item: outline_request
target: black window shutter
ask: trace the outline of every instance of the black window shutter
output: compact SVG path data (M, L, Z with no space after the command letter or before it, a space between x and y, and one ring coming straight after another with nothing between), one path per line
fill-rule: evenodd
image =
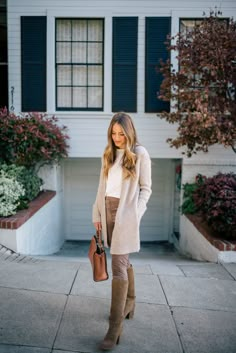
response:
M171 17L146 17L146 39L145 56L146 60L145 65L145 112L154 112L169 111L170 107L169 102L164 102L158 99L158 94L163 77L160 72L158 73L156 69L158 65L161 58L165 61L168 57L168 52L165 44L167 37L171 30Z
M137 50L138 28L138 17L113 17L113 59L112 82L112 111L115 112L120 111L133 112L137 112Z
M21 16L21 51L22 73L22 111L26 112L29 111L33 111L46 112L46 16Z

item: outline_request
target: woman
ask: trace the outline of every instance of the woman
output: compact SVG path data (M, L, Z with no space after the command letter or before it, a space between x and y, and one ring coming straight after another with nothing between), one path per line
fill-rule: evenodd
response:
M133 268L129 261L129 253L140 251L140 240L139 229L140 221L146 209L146 205L151 194L151 163L149 155L145 148L138 144L136 132L131 118L128 114L122 113L118 113L113 116L108 129L108 143L103 154L99 185L96 200L93 206L93 222L96 229L99 233L102 231L105 246L110 248L112 264L112 286L111 305L109 321L109 329L104 339L100 345L100 349L105 350L112 349L119 341L122 329L124 317L132 318L134 314L135 300L134 275Z

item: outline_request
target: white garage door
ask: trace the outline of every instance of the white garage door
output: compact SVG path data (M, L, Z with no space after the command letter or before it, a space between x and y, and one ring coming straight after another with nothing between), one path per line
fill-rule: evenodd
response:
M84 159L73 159L65 161L65 179L64 196L65 236L67 240L89 240L94 231L91 219L92 211L92 206L95 199L97 189L100 170L100 159L94 158L88 158ZM148 208L142 220L141 227L141 241L168 241L173 229L173 212L174 178L174 164L172 160L158 159L152 159L152 178L153 184L152 188L153 192L148 204Z

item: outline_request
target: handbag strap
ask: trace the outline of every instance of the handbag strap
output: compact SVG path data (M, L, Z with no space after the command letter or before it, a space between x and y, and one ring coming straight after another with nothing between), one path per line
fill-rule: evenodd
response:
M101 232L100 230L97 230L96 233L97 240L100 245L101 247L102 245Z
M96 233L97 242L99 246L102 251L104 250L103 247L101 236L101 231L97 230Z

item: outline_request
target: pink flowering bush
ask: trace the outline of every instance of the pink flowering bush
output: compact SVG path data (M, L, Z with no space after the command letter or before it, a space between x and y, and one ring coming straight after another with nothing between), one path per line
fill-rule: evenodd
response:
M49 117L43 114L37 113L29 113L22 116L18 116L13 113L9 113L5 108L0 111L0 161L9 164L23 165L27 167L34 167L39 164L50 163L57 162L68 155L68 137L65 126L61 127L57 124L58 119L55 117Z
M183 185L184 194L183 195L183 203L181 207L182 214L200 214L210 227L215 233L226 239L236 240L236 174L230 173L225 174L220 173L212 177L207 178L199 174L197 175L194 183L190 184L187 183Z
M200 212L211 228L217 233L223 236L227 239L236 239L236 174L230 173L226 174L220 173L210 178L206 178L205 182L197 188L193 195L194 202L196 207Z

